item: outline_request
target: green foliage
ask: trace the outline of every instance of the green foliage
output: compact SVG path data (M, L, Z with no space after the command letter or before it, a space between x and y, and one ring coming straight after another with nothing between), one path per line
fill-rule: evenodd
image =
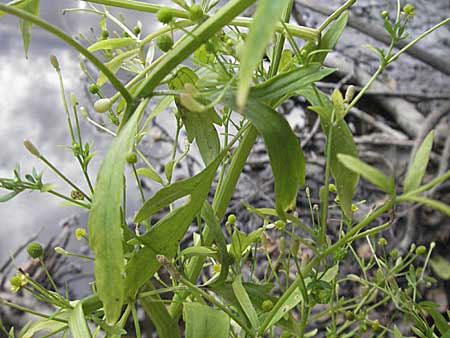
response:
M77 239L87 238L94 257L79 255L56 247L58 253L95 262L93 293L84 299L71 301L60 293L42 259L41 264L54 290L47 290L29 276L20 272L10 279L12 290L28 292L56 308L54 313L23 328L20 337L30 337L39 333L78 337L91 337L100 334L115 338L127 334L127 320L132 317L137 338L141 336L141 325L136 308L141 307L161 338L254 337L277 336L313 337L319 330L310 327L311 311L318 304L328 305L313 316L317 319L327 316L326 328L328 337L391 333L397 338L403 335L396 325L371 319L372 312L388 302L411 323L411 333L421 337L449 334L448 320L436 310L437 304L421 301L421 291L435 280L424 273L429 265L439 277L448 279L448 262L440 256L431 257L434 246L414 246L404 255L378 234L393 224L394 206L404 202L426 205L450 216L450 207L443 202L421 195L450 178L450 172L423 184L434 138L433 132L428 135L417 151L403 182L403 195L397 196L394 178L359 160L355 142L346 121L347 115L386 67L427 34L450 20L443 21L394 55L394 45L407 37L406 24L415 13L411 4L399 9L395 21L383 12L384 27L393 40L388 51L372 47L380 58L380 68L357 95L353 86L345 93L320 91L315 84L337 71L323 66L327 54L335 47L348 22L347 9L357 1L350 0L328 17L318 30L286 24L294 1L258 1L253 18L237 17L256 0L232 0L219 7L217 1L203 1L199 4L173 0L181 9L134 1L92 0L88 2L153 13L164 26L144 37L141 23L131 25L105 8L89 12L99 15L100 31L94 42L82 36L83 46L39 17L39 1L19 0L7 5L0 4L0 11L19 16L26 52L30 41L31 24L39 25L74 47L99 69L93 75L83 62L80 70L90 79L89 92L97 97L93 109L106 114L111 123L99 124L71 95L71 106L64 104L71 143L68 147L79 165L87 188L83 189L51 163L29 140L24 142L26 149L61 178L72 193L60 193L34 169L23 177L17 165L11 178L0 178L1 202L5 202L28 190L49 194L89 211L88 232L76 231ZM306 160L298 137L276 108L293 94L303 96L320 119L322 131L326 137L325 168L319 206L312 205L310 188L306 189L306 198L311 207L310 222L296 212L299 188L306 185ZM274 177L275 205L256 208L243 201L248 212L260 219L260 226L249 232L237 214L224 215L258 134L263 139ZM155 118L164 113L175 126L173 150L164 167L164 180L141 149ZM83 141L78 112L88 121L114 137L100 167L94 187L87 166L95 154L90 143ZM385 201L358 220L353 220L353 213L360 203L352 203L360 175L387 194ZM139 188L142 202L134 216L135 232L129 230L125 187L134 179ZM196 147L204 163L196 162L194 175L176 180L176 167L194 156ZM340 228L330 233L330 195L336 193L335 200L341 212ZM147 177L161 186L151 197L145 196L139 176ZM369 258L358 258L353 246L357 239L365 240L370 251ZM352 258L362 272L358 275L342 275L340 267ZM191 225L194 232L191 246L179 247ZM340 290L345 285L362 291L350 298ZM30 309L1 299L0 304L37 314ZM254 274L259 257L265 257L263 274ZM386 224L369 227L388 212L391 217ZM53 56L51 62L62 85L62 77L57 59ZM44 251L32 244L30 256L41 258ZM179 139L184 131L188 138L184 150L179 150ZM110 21L119 27L119 33L109 36ZM154 60L154 43L164 53ZM267 72L263 60L265 53L272 63ZM145 112L150 100L156 104L151 112ZM121 79L124 73L132 79L125 85ZM118 92L108 98L111 84ZM294 37L306 40L301 47ZM191 67L181 64L190 57ZM0 330L12 337L10 333L1 324ZM291 49L284 49L284 41L289 41ZM179 326L180 315L185 324Z

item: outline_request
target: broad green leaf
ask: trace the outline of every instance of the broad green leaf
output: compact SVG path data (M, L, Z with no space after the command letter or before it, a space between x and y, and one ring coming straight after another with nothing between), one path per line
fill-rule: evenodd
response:
M305 181L305 161L302 149L298 140L287 121L276 111L252 97L249 97L245 109L245 116L263 137L269 156L275 181L275 190L276 208L280 218L284 219L286 210L295 207L296 198L299 185L304 185ZM226 95L223 99L224 103L234 108L234 97L231 95Z
M25 52L25 56L28 57L28 51L31 38L30 30L33 25L31 22L21 19L20 20L20 28L21 30L24 47ZM33 15L38 16L39 16L39 0L29 0L22 2L20 8L27 12L28 12Z
M100 50L109 49L116 49L134 46L138 43L132 38L112 38L110 39L102 40L95 43L88 47L88 51L93 52Z
M154 181L159 183L162 184L164 183L162 179L159 175L154 168L144 167L143 168L139 168L135 171L138 175L142 175L147 177Z
M176 320L173 319L167 310L165 305L161 302L161 298L157 296L152 296L150 297L143 297L139 299L140 304L149 318L150 318L158 333L158 337L163 338L179 338L180 336L179 326Z
M185 204L174 210L160 220L152 227L150 231L138 238L139 242L145 245L142 249L131 258L126 267L126 287L128 296L133 296L137 289L145 283L156 272L160 265L156 258L157 254L164 255L171 259L176 253L179 244L195 216L199 214L209 191L218 167L226 153L223 151L214 162L198 174L188 179L176 182L160 190L152 197L146 201L135 217L135 222L140 222L147 219L157 211L171 203L185 196L190 195Z
M81 301L76 301L76 304L69 318L68 323L70 330L72 334L73 338L88 338L92 336L86 321L83 310Z
M199 303L184 303L183 315L186 325L185 338L229 338L230 317L223 312Z
M181 104L180 99L176 97L175 101L186 129L189 142L191 142L195 139L203 160L206 165L210 163L216 158L220 151L220 142L218 134L214 124L221 124L221 120L213 108L207 109L204 111L200 111L190 110ZM191 69L187 67L182 67L177 72L174 77L170 80L169 85L170 88L176 90L184 90L186 84L190 84L195 85L199 79L196 73Z
M112 143L103 161L97 177L92 207L89 215L88 224L89 243L96 259L94 269L97 293L104 306L106 319L109 324L114 324L120 316L124 297L124 262L122 237L121 210L120 212L124 182L123 174L125 169L126 159L133 147L138 125L148 100L144 100L139 106L133 117L125 126Z
M349 169L360 175L385 192L391 195L395 195L395 181L393 176L387 176L379 170L369 165L354 157L342 154L338 154L338 159Z
M236 102L240 112L244 109L250 89L254 71L256 70L262 59L266 48L271 41L276 25L280 20L283 12L289 2L288 0L280 0L276 1L270 0L259 0L253 19L250 25L248 34L245 43L243 54L240 56L241 60L239 72L237 98Z
M403 201L407 201L420 203L426 205L443 213L450 217L450 206L442 202L432 199L424 197L418 196L410 196L406 195L401 197Z
M110 61L104 64L114 75L119 70L124 62L129 58L136 56L140 49L138 48L120 54L115 57ZM96 83L99 87L103 86L107 81L108 83L108 78L105 76L103 72L100 72L98 77Z
M350 130L346 122L343 120L337 123L333 130L331 140L326 140L333 145L331 148L331 168L333 177L334 177L340 199L341 208L345 216L352 218L352 199L359 179L359 175L350 170L341 163L337 158L337 154L346 154L354 157L358 157L357 148ZM332 127L331 120L333 107L331 101L328 96L311 86L301 90L296 93L305 97L313 106L320 107L317 111L320 117L322 129L325 135L329 135L330 128Z
M278 75L256 86L251 89L251 96L255 98L259 98L266 102L270 102L274 100L278 101L280 98L293 95L297 91L308 86L317 81L319 81L328 76L337 70L323 67L321 65L316 63L317 64L309 64Z
M449 330L440 338L450 338L450 330ZM395 338L397 338L396 336Z
M450 261L440 256L436 256L430 259L430 265L436 275L440 278L444 280L450 280Z
M201 216L210 230L217 245L219 249L220 256L221 270L219 278L217 282L225 281L228 274L229 264L229 259L227 245L225 237L223 233L221 225L208 201L205 201L201 212Z
M256 311L242 283L242 276L238 274L232 284L233 291L240 305L247 317L252 327L255 331L259 329L260 323Z
M427 166L429 161L430 154L432 149L433 141L435 134L432 130L427 136L419 148L415 156L414 160L411 164L403 183L404 187L404 194L408 193L418 188L421 183L426 171Z

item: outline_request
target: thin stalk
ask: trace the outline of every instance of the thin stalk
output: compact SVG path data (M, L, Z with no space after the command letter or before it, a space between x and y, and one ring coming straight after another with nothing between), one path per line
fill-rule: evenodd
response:
M40 264L50 283L55 291L56 292L58 293L58 289L55 282L54 281L47 268L45 263L41 257L39 260Z
M322 32L328 27L328 25L336 19L344 12L354 4L355 4L357 0L349 0L328 17L321 25L319 28L319 31Z
M0 4L0 10L21 18L43 28L68 44L78 51L97 67L108 79L113 86L120 92L128 104L131 105L133 98L129 92L115 75L101 61L75 40L55 26L45 21L38 17L18 8L10 6L4 4Z
M28 313L39 317L48 319L54 321L65 323L69 323L65 320L57 318L52 315L46 315L28 308L19 305L5 300L0 298L0 304L11 307L18 310L22 312Z
M90 208L89 206L83 203L76 200L70 198L53 190L49 190L48 193L53 194L53 195L65 200L69 202L77 205L81 207L89 210Z

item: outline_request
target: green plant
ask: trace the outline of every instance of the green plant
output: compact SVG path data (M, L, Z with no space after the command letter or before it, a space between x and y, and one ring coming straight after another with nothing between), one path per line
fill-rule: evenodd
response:
M94 257L87 257L54 248L60 254L94 261L95 281L92 296L72 302L60 293L47 290L21 271L10 281L14 290L22 289L58 308L52 316L41 314L5 300L0 303L44 318L18 332L19 337L29 337L39 330L47 330L50 335L69 332L75 337L93 337L101 331L112 337L120 337L130 316L137 336L142 336L136 307L142 307L161 337L180 337L179 317L185 321L185 337L211 337L314 336L318 330L306 332L308 322L328 315L327 337L350 337L369 330L379 336L386 334L403 337L397 326L370 318L373 311L390 302L413 323L412 331L421 338L449 334L447 319L435 310L435 303L420 301L420 289L434 281L425 275L433 246L412 248L403 256L386 252L386 240L375 241L378 233L392 225L395 205L405 202L426 204L450 215L450 206L421 195L450 177L450 172L422 185L434 134L429 135L420 148L403 183L401 195L393 178L359 160L355 143L345 118L380 74L409 48L449 20L441 22L395 53L395 44L406 37L407 23L415 13L411 5L402 6L399 1L395 19L391 21L388 13L383 13L385 29L393 39L387 51L371 47L380 56L380 66L366 86L357 95L353 86L343 95L338 89L328 96L314 84L336 71L323 66L326 56L335 46L347 23L347 9L357 1L349 0L317 29L288 25L293 1L259 0L252 19L237 17L256 0L231 0L215 11L218 1L204 0L201 5L172 0L180 9L127 0L90 0L92 7L83 10L98 14L101 32L96 41L85 41L85 47L60 30L39 18L37 0L23 0L0 6L0 10L20 17L26 51L30 40L29 29L33 23L64 40L98 68L97 78L81 67L92 82L87 88L98 98L93 107L98 113L107 113L116 130L99 125L72 95L70 108L66 100L59 62L53 55L50 59L60 79L71 142L70 148L81 169L88 191L80 188L61 172L28 140L25 147L51 169L73 189L69 197L57 192L34 170L22 180L19 166L14 171L14 179L0 178L0 188L10 191L0 199L5 202L26 189L46 192L89 210L88 232L77 228L76 239L88 238ZM325 152L326 166L319 206L311 206L310 226L295 213L299 185L305 188L306 162L299 141L287 122L274 108L293 95L304 96L319 117L327 142ZM261 218L261 227L249 233L242 232L236 215L229 215L225 223L226 235L221 224L241 172L258 135L264 139L275 181L275 204L259 210L244 202L248 211ZM176 133L172 156L161 176L138 148L153 119L173 102L175 106ZM93 186L87 170L93 155L90 144L83 142L78 113L114 136ZM353 197L360 175L386 193L385 201L359 220L353 220ZM153 13L165 26L143 38L139 24L131 29L104 7L95 7L94 3ZM194 139L205 166L190 178L173 182L173 170L186 156ZM136 232L131 231L127 225L125 180L136 179L142 195L142 205L134 217ZM341 212L339 235L333 242L329 235L331 194L337 194L335 201ZM360 275L339 276L340 264L351 254L360 268ZM138 175L146 176L161 185L161 189L146 200ZM193 245L182 250L179 245L192 222L198 226ZM266 241L268 232L279 233L278 258L271 257ZM360 239L366 241L371 254L368 260L359 258L351 244ZM267 268L263 276L247 275L246 266L253 272L257 256L266 257ZM360 287L360 295L346 297L341 294L341 287L348 284ZM189 143L180 155L178 141L182 127L186 130ZM120 68L134 77L125 85L116 75ZM164 53L154 61L151 44L154 40ZM197 277L211 265L212 270L207 280L199 285ZM108 24L115 24L123 33L110 37ZM212 202L207 198L216 175L218 183ZM105 98L104 88L109 84L118 92ZM327 303L327 308L312 317L312 308ZM152 216L164 209L170 211L154 223ZM127 163L132 167L133 177L123 179ZM0 328L9 338L17 335L12 328L9 332L1 324ZM170 293L169 307L164 306L161 296ZM158 104L150 113L146 111L151 99ZM388 217L383 225L369 227L373 222ZM172 37L176 30L184 34L175 43ZM271 61L267 70L262 62L265 54ZM195 67L181 65L189 57ZM168 271L170 279L163 280L161 271ZM157 289L153 283L156 279L165 286ZM304 193L310 202L311 193L307 187ZM409 282L405 288L399 286L404 278ZM41 263L57 291L41 257ZM295 37L306 41L301 47ZM415 268L414 262L423 264L419 270ZM287 40L291 49L283 49ZM92 333L88 321L96 327ZM309 250L310 254L302 253L301 248Z

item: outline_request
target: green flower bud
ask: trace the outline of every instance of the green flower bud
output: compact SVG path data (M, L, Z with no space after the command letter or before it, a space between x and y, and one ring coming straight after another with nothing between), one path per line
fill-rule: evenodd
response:
M386 239L383 237L382 237L378 240L378 244L381 246L386 246L388 244Z
M263 312L268 312L272 310L274 304L273 303L271 300L264 300L262 304L262 308Z
M109 36L109 32L106 30L102 30L101 34L101 38L102 40L106 40Z
M337 191L337 188L335 184L329 184L328 187L329 192L333 193ZM308 191L309 193L309 189L308 187Z
M343 100L347 103L350 103L353 99L356 93L356 89L355 86L352 85L348 87L345 94L345 99Z
M285 228L286 224L287 223L282 220L278 220L274 223L275 225L275 227L279 230L283 230Z
M388 11L384 10L380 13L380 14L382 18L387 19L389 18L389 15Z
M398 255L398 250L395 249L390 252L390 256L393 258L396 258Z
M94 104L94 110L99 113L103 113L108 111L112 107L112 103L110 99L108 98L98 99Z
M122 34L123 37L128 38L131 36L127 33L129 32L123 31Z
M33 242L29 244L27 248L27 252L29 255L31 257L35 259L37 258L41 258L42 257L44 253L44 250L40 243L34 242Z
M427 252L427 248L425 246L421 245L422 246L418 246L415 251L416 255L421 256L425 256Z
M232 214L230 214L227 219L227 223L231 224L231 225L235 224L237 220L236 215Z
M75 235L77 240L80 240L86 236L86 230L83 228L77 228L75 231Z
M373 330L376 332L378 332L381 328L378 320L374 320L372 323L372 325L371 325Z
M139 35L141 31L141 30L140 26L137 25L133 27L133 32L135 35Z
M403 13L404 13L410 16L414 16L416 14L415 11L415 6L409 3L407 4L403 7Z
M162 35L157 38L156 43L159 49L164 52L168 52L172 47L174 43L174 42L171 36L166 34L167 35Z
M55 68L56 71L60 71L60 67L57 57L55 55L51 55L50 58L51 65Z
M27 280L25 275L21 273L19 273L10 278L9 283L10 281L11 287L11 291L15 292L19 291L21 287L25 286L27 284Z
M98 94L99 92L99 88L97 84L94 83L92 84L88 87L89 92L93 94Z
M127 155L126 160L128 164L133 164L137 163L138 159L136 154L132 152L131 153Z
M190 20L197 22L201 21L203 19L205 15L201 6L196 4L194 4L189 8Z
M26 149L33 155L37 157L41 157L41 155L38 149L34 146L32 142L28 140L26 140L23 142Z
M87 110L83 105L79 110L81 114L84 118L88 118L89 116L89 114Z
M172 21L174 17L174 13L172 8L167 7L163 7L156 14L158 21L164 24L168 24Z

